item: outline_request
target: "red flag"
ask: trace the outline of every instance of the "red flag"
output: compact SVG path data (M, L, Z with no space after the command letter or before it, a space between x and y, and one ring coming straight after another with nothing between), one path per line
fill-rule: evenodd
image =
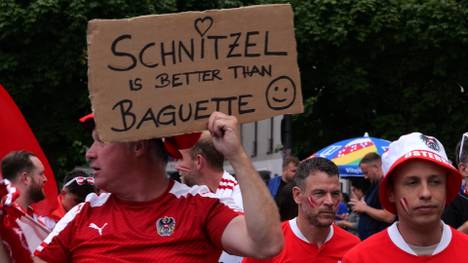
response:
M58 206L56 195L58 195L57 186L53 172L47 159L33 133L25 119L13 100L0 83L0 85L0 158L2 158L11 151L16 150L25 150L33 152L42 162L45 168L45 172L47 179L44 189L46 195L46 199L34 205L35 213L42 215L47 215Z

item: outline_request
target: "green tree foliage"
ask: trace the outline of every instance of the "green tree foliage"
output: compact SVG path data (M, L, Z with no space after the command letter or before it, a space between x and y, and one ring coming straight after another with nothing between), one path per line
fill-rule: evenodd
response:
M79 118L91 111L87 86L86 28L89 20L96 18L124 18L152 14L172 13L180 11L235 7L253 4L255 1L228 0L194 1L172 0L37 0L30 1L22 0L1 0L0 5L0 82L8 91L20 108L29 123L59 178L63 177L65 171L77 165L85 165L84 154L86 147L90 142L89 132L84 130L78 122Z
M372 136L394 140L404 133L419 131L436 136L446 145L448 153L452 156L454 146L468 126L468 79L467 64L468 54L467 1L361 0L327 0L305 1L292 1L295 11L296 32L303 89L306 98L304 114L294 117L295 152L304 157L335 141L352 137L362 136L367 130Z
M295 153L305 156L337 140L360 135L367 131L373 136L395 139L402 133L417 130L440 137L450 150L468 125L466 101L468 97L460 92L462 86L468 91L467 56L467 20L468 14L467 1L365 0L291 0L294 10L299 59L305 103L305 113L294 117ZM83 153L91 138L78 123L78 118L90 111L87 87L86 35L87 21L94 18L122 18L142 15L217 8L228 8L259 3L286 2L282 1L229 0L191 1L175 0L32 0L1 0L0 5L0 80L17 103L31 126L59 177L62 171L84 162Z

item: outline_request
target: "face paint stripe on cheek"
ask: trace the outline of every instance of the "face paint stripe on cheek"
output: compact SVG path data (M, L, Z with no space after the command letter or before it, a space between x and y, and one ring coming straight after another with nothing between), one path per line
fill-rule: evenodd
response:
M313 200L311 200L313 199L309 196L307 199L309 204L312 208L315 208L319 205Z
M400 204L404 210L408 215L409 212L408 203L405 197L403 197L399 199L400 203Z

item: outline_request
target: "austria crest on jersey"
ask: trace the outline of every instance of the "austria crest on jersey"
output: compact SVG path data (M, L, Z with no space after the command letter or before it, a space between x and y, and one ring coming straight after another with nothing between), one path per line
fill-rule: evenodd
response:
M176 224L176 222L174 218L165 216L166 217L160 218L156 221L156 226L157 232L160 236L165 237L170 236L173 234Z

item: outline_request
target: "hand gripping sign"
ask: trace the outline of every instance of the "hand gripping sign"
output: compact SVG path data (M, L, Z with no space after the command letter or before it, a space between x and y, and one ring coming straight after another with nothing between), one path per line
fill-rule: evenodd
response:
M88 25L88 70L90 96L100 137L105 141L126 141L188 133L205 129L207 120L211 112L218 111L237 116L241 123L264 119L277 115L299 113L303 112L302 97L294 33L293 14L291 5L265 5L232 9L147 16L115 20L91 20Z

